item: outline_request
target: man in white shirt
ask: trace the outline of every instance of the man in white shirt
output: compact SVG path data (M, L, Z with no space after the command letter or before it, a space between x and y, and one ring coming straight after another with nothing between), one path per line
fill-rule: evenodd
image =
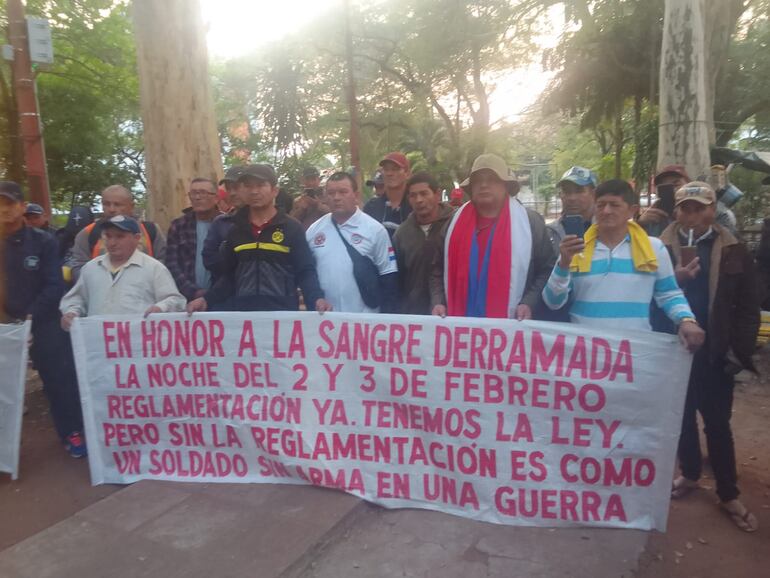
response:
M387 232L383 225L359 209L360 196L355 179L349 173L339 172L330 176L326 184L326 195L332 212L322 217L310 226L306 234L309 245L315 259L321 288L334 311L364 313L380 312L391 313L396 311L398 290L396 257ZM358 263L355 268L358 275L354 274L354 258Z
M62 328L69 330L75 317L111 314L142 314L146 316L152 313L185 311L186 300L179 292L169 271L161 262L137 250L142 236L138 221L130 217L118 214L103 224L102 239L107 252L83 265L77 284L61 299Z

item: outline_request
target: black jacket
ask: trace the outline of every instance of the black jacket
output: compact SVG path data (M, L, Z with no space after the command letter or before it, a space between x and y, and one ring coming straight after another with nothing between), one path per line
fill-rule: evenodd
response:
M405 222L412 211L411 207L405 194L399 207L391 207L385 195L372 197L363 207L363 211L383 225L392 239L395 232L400 225Z
M713 228L716 234L710 253L710 261L708 269L708 319L705 326L708 351L712 362L721 364L729 355L744 368L755 371L752 356L760 323L760 305L754 260L743 243L739 242L726 228L715 224ZM675 222L664 230L660 238L669 250L674 267L680 262L681 250L678 224ZM672 324L666 324L660 312L653 308L653 330L675 332ZM687 296L687 284L682 288Z
M314 260L306 241L304 229L299 222L289 217L281 211L264 227L257 239L254 235L250 221L249 207L244 207L235 214L233 226L227 234L222 250L222 274L205 296L207 303L221 303L229 300L230 309L244 311L262 311L297 310L299 306L297 288L301 288L309 310L314 308L316 300L323 297L316 272Z
M59 318L58 308L59 302L65 291L65 284L62 276L61 261L58 254L58 244L52 235L42 230L24 226L20 230L9 236L4 243L5 256L6 298L4 314L11 319L22 319L31 314L35 323Z

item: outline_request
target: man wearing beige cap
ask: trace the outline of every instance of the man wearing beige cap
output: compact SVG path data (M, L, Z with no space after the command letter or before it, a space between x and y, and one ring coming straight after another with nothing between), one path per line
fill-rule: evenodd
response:
M475 160L469 177L460 185L470 192L470 200L457 211L448 225L442 251L438 255L430 280L432 313L436 315L500 318L530 319L555 262L555 256L542 216L526 208L514 197L519 183L503 159L493 154L482 154Z
M704 422L708 453L716 484L716 491L722 507L741 530L751 532L758 528L757 520L738 499L736 460L730 421L733 399L734 375L743 368L755 371L751 358L760 321L758 295L754 263L747 249L725 228L715 223L717 199L715 192L707 183L695 181L680 187L675 194L675 221L664 230L660 237L672 255L677 280L682 288L698 323L707 331L705 344L694 356L685 405L678 455L682 475L673 481L672 498L681 498L698 488L702 463L696 412L700 413Z

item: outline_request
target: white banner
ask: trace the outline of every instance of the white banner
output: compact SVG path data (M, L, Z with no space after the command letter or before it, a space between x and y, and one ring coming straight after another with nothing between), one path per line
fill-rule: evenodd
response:
M81 393L93 483L128 483L143 479L210 482L308 483L337 488L384 506L427 508L500 524L552 526L587 525L665 530L671 479L691 358L670 334L590 330L576 325L484 319L281 312L247 313L153 315L146 319L115 316L77 320L72 334Z
M31 324L29 321L22 324L0 324L0 472L10 473L13 480L18 477L19 456L27 364L27 345Z

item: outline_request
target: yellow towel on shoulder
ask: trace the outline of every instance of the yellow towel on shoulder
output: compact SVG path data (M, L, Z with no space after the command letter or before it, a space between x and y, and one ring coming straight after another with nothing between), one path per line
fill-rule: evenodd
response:
M658 267L658 261L648 236L642 227L633 221L628 221L628 228L630 239L632 260L636 270L642 272L655 272ZM592 224L584 235L585 248L582 253L573 256L569 270L573 272L588 273L591 269L592 257L595 249L597 237L597 224Z

